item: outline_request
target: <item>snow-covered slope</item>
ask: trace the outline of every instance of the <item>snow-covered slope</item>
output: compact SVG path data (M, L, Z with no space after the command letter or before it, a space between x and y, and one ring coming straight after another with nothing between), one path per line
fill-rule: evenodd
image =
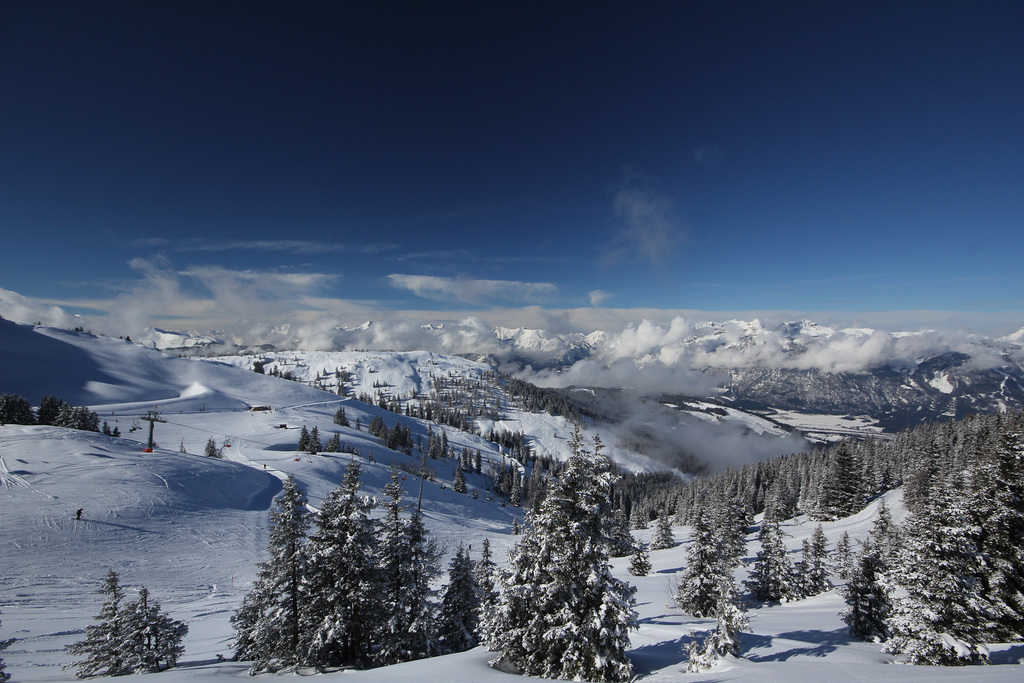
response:
M326 471L289 457L270 461L277 470L166 452L140 454L139 443L53 428L0 426L0 452L4 453L0 497L0 544L5 550L0 592L4 636L18 639L4 656L15 681L71 681L74 675L61 669L70 660L62 646L78 639L99 608L98 581L109 567L119 571L128 590L145 585L173 617L187 621L190 631L179 668L158 675L170 682L244 675L246 664L217 660L230 654L230 616L250 584L265 541L266 506L278 485L275 475L289 471L315 488L325 489L333 482ZM667 605L675 576L685 564L688 528L676 527L679 547L650 553L654 571L644 578L627 575L628 557L613 561L613 572L636 586L641 628L632 635L631 657L639 679L659 682L680 681L1014 681L1021 679L1021 646L996 647L991 658L995 666L948 669L893 666L877 645L851 640L838 616L843 602L835 591L797 602L750 610L750 630L744 634L743 660L728 660L707 675L685 674L684 646L692 629L699 633L713 626L709 620L690 617ZM515 538L494 514L502 509L462 496L461 506L437 488L425 491L433 531L453 545L489 537L499 559ZM367 671L324 674L326 680L385 681L416 679L428 683L513 680L485 665L493 655L480 648L466 653ZM823 525L832 545L845 530L856 540L867 537L877 503L853 517ZM785 525L787 547L795 553L814 526L799 518ZM385 469L367 462L368 480L379 483ZM898 520L902 512L897 491L886 497ZM747 560L756 554L756 533L748 539ZM82 521L74 519L76 506L85 508ZM652 530L635 533L649 542Z
M122 340L51 328L27 326L0 320L0 357L3 361L0 377L2 391L22 395L36 405L44 395L51 394L77 405L138 404L156 403L179 410L223 410L246 409L251 405L265 403L268 395L285 404L322 400L322 393L303 385L292 383L282 384L277 380L252 373L244 374L229 366L204 363L165 354Z

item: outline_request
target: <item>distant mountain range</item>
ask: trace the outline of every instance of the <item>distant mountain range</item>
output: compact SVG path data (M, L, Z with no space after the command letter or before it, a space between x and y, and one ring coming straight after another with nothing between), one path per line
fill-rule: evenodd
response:
M886 332L863 328L836 329L806 320L767 325L761 321L691 322L678 318L666 327L645 321L621 331L557 334L538 329L495 327L464 323L399 328L393 323L368 322L353 328L337 328L329 341L335 349L430 350L489 362L543 385L620 387L628 385L649 396L707 398L748 410L768 412L779 410L838 415L870 415L889 430L924 421L1024 406L1024 328L1002 338L932 332ZM135 341L182 355L216 355L300 348L284 330L278 339L253 346L212 336L151 329Z

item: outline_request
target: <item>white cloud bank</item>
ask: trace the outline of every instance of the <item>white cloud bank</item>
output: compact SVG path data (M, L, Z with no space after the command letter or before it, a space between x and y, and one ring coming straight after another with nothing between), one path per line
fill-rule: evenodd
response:
M334 274L236 270L214 267L174 268L164 259L132 261L139 279L113 298L59 302L36 300L8 290L0 290L0 315L8 319L66 327L78 325L113 336L138 334L148 326L215 336L242 345L268 343L311 350L358 349L400 350L423 349L446 353L480 353L504 357L514 351L528 358L530 350L517 350L494 335L493 327L542 329L553 344L583 343L583 335L603 329L585 340L594 347L588 357L558 371L537 371L531 379L549 385L629 386L641 391L704 391L715 381L704 369L766 367L833 372L858 372L885 365L911 365L926 357L952 350L970 354L978 366L1001 365L1000 345L986 345L983 338L965 329L968 325L986 330L992 338L1009 334L1024 326L1024 314L957 314L946 312L825 313L815 316L824 326L783 324L803 317L793 313L676 311L602 308L550 309L537 305L469 311L387 311L372 302L351 301L324 296L339 280ZM392 274L391 283L424 296L473 303L486 300L540 298L555 291L554 284L498 280L473 280ZM549 349L543 351L545 361L559 354ZM793 353L793 339L799 342L801 353ZM593 299L599 303L605 293L595 291Z

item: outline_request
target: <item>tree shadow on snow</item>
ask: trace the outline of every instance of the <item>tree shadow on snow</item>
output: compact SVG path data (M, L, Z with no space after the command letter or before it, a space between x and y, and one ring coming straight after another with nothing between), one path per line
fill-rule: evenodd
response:
M989 664L1016 664L1024 662L1024 645L1016 645L1000 650L991 652L989 659Z
M629 657L633 665L634 680L641 679L656 671L672 666L685 666L686 656L684 651L691 639L687 636L680 638L647 645L629 651Z
M836 650L838 646L850 644L855 641L845 627L831 631L813 630L787 632L769 636L764 636L753 634L743 634L743 642L745 646L745 655L748 660L757 662L774 661L785 661L794 656L822 657ZM807 646L796 646L783 651L759 656L751 652L753 649L771 647L775 639L804 642Z

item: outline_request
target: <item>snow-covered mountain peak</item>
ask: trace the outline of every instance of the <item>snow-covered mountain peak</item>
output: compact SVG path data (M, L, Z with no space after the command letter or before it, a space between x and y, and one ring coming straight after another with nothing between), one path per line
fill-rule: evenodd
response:
M136 336L135 342L151 348L162 349L182 348L187 349L197 348L225 344L222 340L212 336L179 331L172 331L149 327L144 330L141 334Z
M1020 345L1024 345L1024 326L1015 332L995 340L1006 344Z

